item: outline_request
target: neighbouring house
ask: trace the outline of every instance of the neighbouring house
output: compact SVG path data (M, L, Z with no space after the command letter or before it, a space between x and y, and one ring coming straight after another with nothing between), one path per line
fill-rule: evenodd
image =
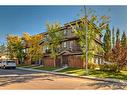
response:
M81 20L80 19L75 21L64 24L64 26L59 29L61 30L57 32L64 31L64 39L62 41L60 46L58 50L59 51L59 55L56 61L56 65L57 67L61 67L66 65L72 67L83 68L82 50L81 49L79 44L78 41L79 38L72 32L72 28L70 27L70 23L72 24L71 25L75 26L77 22L79 25L81 22ZM44 46L43 49L44 57L42 58L42 62L44 66L48 67L52 67L54 66L53 63L53 58L50 57L50 51L48 47L49 46ZM97 64L101 64L103 61L103 53L98 51L98 53L94 55L93 59L92 60L93 63ZM96 39L95 40L96 44L100 45L101 46L102 44L101 39L102 35L100 32L99 35L96 35ZM41 34L46 36L45 37L41 42L40 45L44 43L45 42L49 42L46 39L47 36L48 38L48 34L49 33L45 32ZM95 27L94 26L96 25L93 25L93 28L94 30L99 32L99 30Z

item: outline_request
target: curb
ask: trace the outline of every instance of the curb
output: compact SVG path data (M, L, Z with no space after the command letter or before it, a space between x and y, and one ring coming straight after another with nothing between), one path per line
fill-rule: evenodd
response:
M111 79L112 78L100 78L87 76L78 76L70 74L59 73L57 72L51 71L41 70L37 70L29 68L26 68L18 67L16 68L22 70L33 71L43 73L55 74L56 75L61 75L65 76L78 78L87 79L101 81L110 82L115 83L119 83L126 84L127 86L127 80Z

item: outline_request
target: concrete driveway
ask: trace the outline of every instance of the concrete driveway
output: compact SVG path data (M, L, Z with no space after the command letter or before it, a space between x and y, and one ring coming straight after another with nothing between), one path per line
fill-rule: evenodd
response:
M31 90L41 90L45 89L52 90L69 90L80 90L80 89L84 90L88 90L103 89L127 89L127 86L123 84L119 83L114 83L102 81L99 81L87 79L77 78L65 76L59 75L49 74L45 73L41 73L30 71L15 69L16 70L8 69L0 69L0 89L13 90Z

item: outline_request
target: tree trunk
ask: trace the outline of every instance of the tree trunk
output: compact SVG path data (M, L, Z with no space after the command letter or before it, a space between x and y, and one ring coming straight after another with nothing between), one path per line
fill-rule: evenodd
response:
M62 61L63 63L62 54L61 56L61 66L63 66Z
M86 62L87 61L83 60L83 68L87 67L86 66Z
M30 56L30 64L32 64L32 60Z

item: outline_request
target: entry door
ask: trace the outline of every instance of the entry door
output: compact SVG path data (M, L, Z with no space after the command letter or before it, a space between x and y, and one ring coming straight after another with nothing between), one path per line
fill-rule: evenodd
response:
M63 63L62 61L63 65L68 65L68 56L63 56Z

